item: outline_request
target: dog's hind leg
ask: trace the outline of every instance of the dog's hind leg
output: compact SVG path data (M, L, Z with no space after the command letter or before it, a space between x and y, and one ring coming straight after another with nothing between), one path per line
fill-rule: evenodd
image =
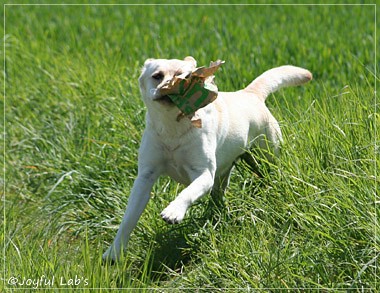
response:
M211 192L211 196L213 201L216 205L221 206L223 205L223 197L226 189L229 183L230 177L231 172L234 166L233 164L228 170L228 171L221 175L215 178L213 187Z
M273 116L269 112L268 117L268 126L265 130L265 135L261 135L255 138L249 150L246 150L241 156L240 154L240 159L245 163L254 174L263 179L263 165L273 164L275 162L275 158L278 156L282 140L282 136L280 127L278 123Z
M252 154L248 152L245 152L240 156L241 160L245 162L248 165L249 169L259 177L263 177L261 173L260 172L259 168L259 164Z

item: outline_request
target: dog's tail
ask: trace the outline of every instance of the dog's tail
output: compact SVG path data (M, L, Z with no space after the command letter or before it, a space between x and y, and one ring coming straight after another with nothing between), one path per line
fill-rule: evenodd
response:
M258 77L245 88L244 91L251 92L258 96L262 101L265 101L268 95L278 90L283 87L292 86L297 86L306 83L312 79L312 74L307 70L302 68L289 65L284 65L286 66L277 67L269 70L265 72Z

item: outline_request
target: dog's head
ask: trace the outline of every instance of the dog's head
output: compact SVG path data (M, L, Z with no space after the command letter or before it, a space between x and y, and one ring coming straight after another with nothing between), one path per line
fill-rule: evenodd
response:
M183 59L185 60L171 59L147 59L144 64L139 80L139 85L143 100L147 107L159 105L166 107L172 107L175 105L168 96L160 94L160 87L177 75L180 75L187 72L190 74L196 67L196 61L193 57L189 56Z

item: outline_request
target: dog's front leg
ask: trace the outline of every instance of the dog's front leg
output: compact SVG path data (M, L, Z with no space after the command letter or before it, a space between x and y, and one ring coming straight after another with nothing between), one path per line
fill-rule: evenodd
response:
M210 170L205 170L200 174L195 173L191 177L195 178L190 185L181 192L174 201L173 201L162 211L161 215L166 222L174 224L182 221L188 208L198 199L208 192L212 187L214 183L214 174L211 173Z
M137 177L134 183L128 202L126 210L116 236L112 244L108 249L103 255L103 260L110 260L114 261L119 259L122 250L126 247L132 231L135 227L138 221L150 198L150 193L154 183L159 175L158 172L151 170L145 170Z

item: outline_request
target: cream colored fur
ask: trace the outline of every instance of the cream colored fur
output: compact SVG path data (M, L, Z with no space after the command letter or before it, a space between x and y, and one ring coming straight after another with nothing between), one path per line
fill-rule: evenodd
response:
M150 194L153 185L160 175L168 175L175 180L187 186L161 213L162 218L169 223L178 223L182 221L188 208L197 200L211 190L213 194L222 194L228 184L230 172L235 161L250 148L271 148L270 153L276 153L281 141L281 133L279 125L265 104L266 96L284 86L300 85L312 79L311 73L304 69L292 66L283 66L266 71L244 89L234 92L219 92L218 97L214 102L196 111L196 116L202 120L202 128L197 128L192 125L189 119L176 120L179 110L166 98L162 98L158 89L159 85L170 79L176 74L192 71L196 66L196 60L192 57L187 57L183 60L149 59L145 62L139 81L142 98L147 108L146 121L146 126L139 151L138 164L138 174L131 192L125 214L114 241L102 257L108 260L115 260L119 259L122 249L126 247L131 233L150 198Z

